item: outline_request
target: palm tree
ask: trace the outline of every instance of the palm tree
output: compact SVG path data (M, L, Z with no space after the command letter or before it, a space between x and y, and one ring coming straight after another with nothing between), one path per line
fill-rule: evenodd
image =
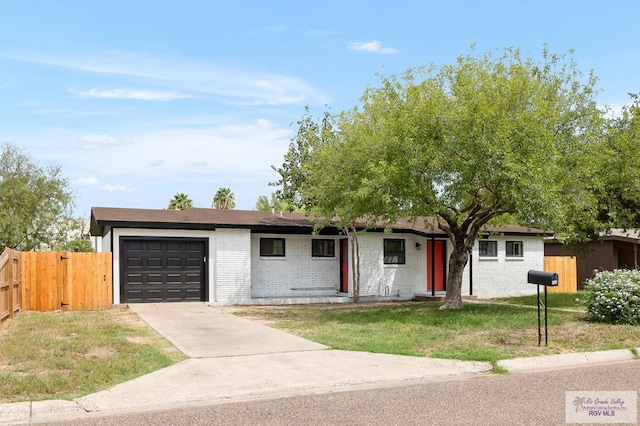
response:
M259 196L259 197L254 208L258 211L264 211L293 212L304 212L304 209L280 200L276 193L272 193L270 199L264 195Z
M258 199L255 206L256 210L261 211L271 211L272 207L267 196L264 195L260 195Z
M259 197L256 203L256 210L261 211L270 211L274 210L278 211L282 211L287 210L283 208L284 203L283 203L278 199L276 194L272 192L270 200L267 196L263 195L259 196Z
M183 193L176 193L173 198L169 203L166 209L171 210L182 210L193 207L193 203L191 199L187 195Z
M216 193L213 199L212 207L219 209L231 209L235 208L235 204L234 195L229 188L224 188L220 187Z

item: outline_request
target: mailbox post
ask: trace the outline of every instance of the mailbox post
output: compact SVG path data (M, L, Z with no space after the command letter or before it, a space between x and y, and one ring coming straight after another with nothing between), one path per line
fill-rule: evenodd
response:
M528 283L535 284L537 285L538 313L538 346L540 346L542 337L541 330L541 306L544 306L545 339L545 346L548 346L548 334L547 287L558 286L558 274L556 273L543 271L529 270L528 273ZM540 286L544 286L544 303L541 301L540 292Z

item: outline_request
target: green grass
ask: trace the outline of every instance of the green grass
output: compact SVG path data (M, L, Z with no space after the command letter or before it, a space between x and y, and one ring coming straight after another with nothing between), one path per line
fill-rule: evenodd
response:
M107 311L81 312L21 313L0 331L0 402L49 399L70 399L91 393L170 365L186 357L141 322L135 314L123 309Z
M559 308L568 309L585 310L582 302L584 299L582 291L577 293L547 293L547 304L549 308ZM537 306L538 302L537 295L532 295L528 296L525 296L502 298L493 299L499 302L530 306ZM544 294L542 289L541 292L541 300L544 301Z
M488 361L493 363L502 359L560 353L640 347L640 327L607 325L588 322L582 313L553 310L549 310L549 347L538 347L537 310L508 305L467 303L461 310L439 310L440 302L412 302L392 304L383 306L372 304L275 307L247 307L236 313L244 316L261 318L274 326L336 349L351 350L466 360Z

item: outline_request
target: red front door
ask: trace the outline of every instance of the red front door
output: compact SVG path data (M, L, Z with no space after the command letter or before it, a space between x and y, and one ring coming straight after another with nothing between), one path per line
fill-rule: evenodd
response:
M348 239L341 239L340 242L340 292L344 293L348 293L349 272L348 257Z
M441 240L434 241L428 241L426 253L427 261L427 290L432 291L432 283L435 278L435 291L441 291L445 290L445 274L446 252L445 253L446 242Z

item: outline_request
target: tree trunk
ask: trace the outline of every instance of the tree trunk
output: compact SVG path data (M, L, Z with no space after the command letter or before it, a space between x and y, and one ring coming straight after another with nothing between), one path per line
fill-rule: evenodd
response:
M453 245L454 245L449 261L449 269L447 282L445 302L439 309L460 309L462 306L462 298L461 293L462 281L464 269L468 261L471 248L466 247L466 244L458 242L458 244L454 241Z
M347 233L351 241L351 256L353 264L351 270L352 274L353 288L353 297L354 303L359 303L360 299L360 265L359 248L359 244L356 229L352 230L347 230Z

